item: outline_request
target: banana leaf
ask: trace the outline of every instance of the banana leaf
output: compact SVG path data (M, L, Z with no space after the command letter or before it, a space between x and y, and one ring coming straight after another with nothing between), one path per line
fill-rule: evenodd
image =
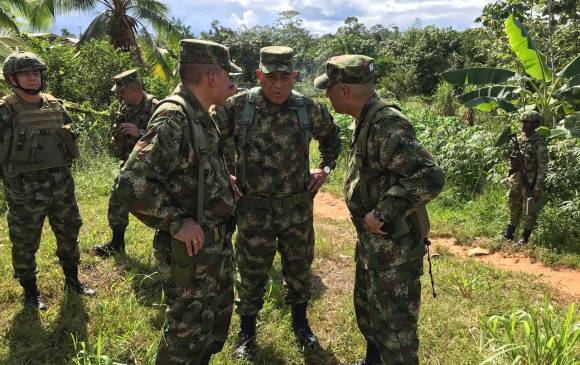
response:
M571 77L575 77L579 75L580 75L580 55L573 60L563 69L559 75L560 75L566 78Z
M523 65L525 70L529 75L538 80L542 80L549 83L552 79L552 74L546 63L545 58L535 46L533 41L525 29L518 20L514 19L513 15L510 15L504 23L505 29L509 42L511 48Z
M496 147L500 147L508 143L513 133L509 124L505 126L505 127L497 139L494 145Z
M484 96L472 99L464 103L465 106L488 112L498 107L499 107L508 112L511 113L517 112L517 108L512 104L504 100L495 97Z
M571 136L578 138L580 137L580 112L577 112L564 118L564 127L569 131Z
M503 99L511 99L516 98L517 94L516 90L520 88L516 86L502 85L498 85L496 86L484 87L462 95L458 98L460 102L465 103L469 100L484 96L488 96Z
M442 73L441 76L448 82L455 85L475 84L480 85L502 83L515 76L515 72L506 69L494 68L468 68L466 69L461 69Z

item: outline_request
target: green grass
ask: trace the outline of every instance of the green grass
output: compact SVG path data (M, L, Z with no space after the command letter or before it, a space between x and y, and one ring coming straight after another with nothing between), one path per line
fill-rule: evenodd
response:
M104 260L91 255L92 244L108 240L110 234L106 218L109 187L116 172L114 161L97 157L92 161L83 160L75 169L78 200L84 222L81 232L81 279L98 289L97 298L83 298L64 295L62 274L55 255L55 239L47 224L43 232L41 247L37 255L40 288L50 307L48 311L38 315L23 309L21 289L12 277L10 249L5 218L0 224L0 331L3 335L0 341L0 365L34 364L110 364L109 360L124 364L153 364L164 315L162 292L152 258L152 231L132 218L127 233L127 253L125 257ZM541 306L545 296L552 300L557 308L562 309L572 300L560 297L553 289L537 282L534 277L498 271L473 261L464 261L445 254L434 261L434 271L438 294L437 300L431 297L428 276L423 276L423 302L420 321L421 355L422 364L475 364L483 360L479 345L482 318L518 309L530 311ZM354 231L349 223L318 219L315 223L316 233L315 281L314 296L309 313L313 328L320 338L324 351L304 357L291 334L289 309L284 305L279 260L275 261L264 307L258 323L259 345L258 364L331 364L353 361L364 356L364 342L357 328L352 302L352 288L354 276ZM233 339L231 335L223 352L212 360L212 364L244 364L231 360ZM231 333L237 333L239 323L234 314Z

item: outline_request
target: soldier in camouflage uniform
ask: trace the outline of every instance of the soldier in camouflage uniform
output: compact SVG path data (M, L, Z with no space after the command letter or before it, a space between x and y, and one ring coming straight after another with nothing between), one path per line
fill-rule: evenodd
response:
M61 104L51 95L41 92L44 86L43 71L47 68L39 57L30 52L15 53L7 57L3 66L3 77L14 93L0 99L0 158L5 195L8 205L8 222L10 239L12 243L12 260L15 276L23 287L25 305L46 311L47 305L42 301L36 282L36 272L35 255L39 247L44 220L48 216L51 227L56 237L57 248L56 253L65 275L65 288L72 292L91 296L95 294L94 290L83 285L78 279L79 249L77 241L80 227L82 223L75 196L73 179L70 168L73 159L79 156L78 146L69 115Z
M544 137L537 133L536 129L541 122L541 115L534 111L525 111L521 118L523 134L519 139L515 138L509 152L510 158L510 167L508 181L509 186L508 205L510 213L510 220L505 232L504 237L509 240L513 240L515 232L521 219L523 219L523 230L522 237L518 244L522 245L527 243L536 224L539 213L539 210L531 214L525 214L525 208L528 198L532 198L537 201L543 196L548 167L548 150Z
M144 135L149 120L154 111L158 101L155 97L146 93L143 89L137 71L133 69L114 76L115 85L111 89L123 103L115 116L116 123L113 127L112 146L113 155L120 160L120 169L123 166L138 139ZM108 242L94 247L95 253L99 256L107 257L114 253L125 253L125 242L124 237L128 221L129 212L112 190L109 198L108 219L109 225L112 231L112 239ZM113 186L117 185L115 179Z
M237 312L241 317L241 326L236 345L234 356L238 358L251 358L255 352L256 317L262 306L270 269L276 252L280 252L286 293L285 300L291 307L293 330L302 347L312 348L318 341L310 329L306 315L307 303L311 296L312 264L314 248L313 211L313 196L324 182L339 155L341 146L338 127L325 106L292 90L295 74L293 63L293 50L288 47L263 47L260 52L260 65L256 73L261 86L236 95L228 100L225 106L227 117L221 128L223 138L234 137L236 152L236 177L241 196L237 214L236 262L239 275L236 281L237 297ZM311 172L309 168L309 146L311 136L319 142L320 160L317 168Z
M373 59L362 55L342 55L327 60L326 73L315 79L315 86L325 90L336 112L353 116L356 120L356 127L349 154L344 190L344 194L358 237L355 256L356 266L354 301L358 325L367 342L367 357L358 365L419 365L417 327L421 289L420 277L423 271L423 256L426 252L424 241L426 230L419 222L421 217L426 218L425 204L438 194L443 188L444 178L442 171L416 139L415 130L397 107L382 100L374 93L374 82L375 76Z
M222 145L221 147L224 155L225 162L229 172L232 173L235 171L235 149L234 138L231 137L221 141ZM210 108L209 113L212 118L216 123L216 124L221 125L227 118L224 107L216 105L212 105ZM230 84L228 93L228 97L235 95L238 91L237 85L233 77L238 75L241 73L230 73Z
M117 193L132 214L149 226L155 228L154 249L155 260L164 288L167 307L163 336L159 344L157 359L159 365L185 364L189 365L208 364L212 355L220 351L227 337L233 306L233 287L231 245L228 240L234 228L232 220L236 206L235 199L219 146L219 130L208 114L211 104L223 105L228 95L228 71L240 72L240 68L231 62L227 47L207 41L189 39L180 41L179 74L182 82L171 96L160 102L150 121L148 130L137 144L122 170L118 180Z

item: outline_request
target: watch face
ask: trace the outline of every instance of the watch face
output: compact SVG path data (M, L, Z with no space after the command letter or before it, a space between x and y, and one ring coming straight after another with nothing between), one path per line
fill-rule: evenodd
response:
M329 174L331 170L329 166L324 166L323 171L324 173Z

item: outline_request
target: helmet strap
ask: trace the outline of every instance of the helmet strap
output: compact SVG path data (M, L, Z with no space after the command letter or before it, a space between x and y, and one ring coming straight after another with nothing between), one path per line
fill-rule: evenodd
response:
M17 85L12 84L13 89L14 88L17 88L21 90L30 95L34 95L38 94L44 89L45 85L43 74L41 72L41 86L37 89L33 89L23 88L18 82L15 77L15 84Z

